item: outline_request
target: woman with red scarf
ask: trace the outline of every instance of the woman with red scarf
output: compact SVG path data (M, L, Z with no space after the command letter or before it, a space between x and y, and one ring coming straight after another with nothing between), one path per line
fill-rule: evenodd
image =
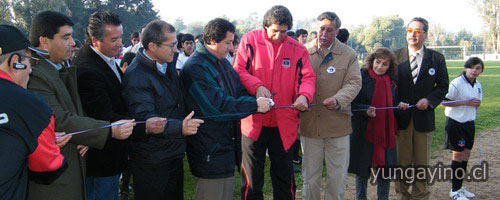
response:
M384 48L379 48L373 53L369 55L365 61L365 68L361 68L362 80L362 87L357 97L353 100L352 105L353 114L352 119L352 124L353 134L351 134L350 163L348 172L356 174L356 200L367 199L367 184L370 174L377 175L376 179L378 184L377 191L378 200L388 199L390 183L388 169L397 165L396 147L395 142L398 129L393 109L375 109L375 108L399 106L400 109L407 109L409 105L402 102L398 102L395 81L397 73L397 66L395 62L395 56L391 50Z

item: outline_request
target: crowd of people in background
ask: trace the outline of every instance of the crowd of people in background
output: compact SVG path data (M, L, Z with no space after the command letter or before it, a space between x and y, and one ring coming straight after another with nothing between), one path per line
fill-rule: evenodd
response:
M32 21L28 40L15 26L0 25L0 171L0 199L71 199L92 200L129 199L132 189L136 200L184 199L184 157L186 156L196 183L195 200L233 200L236 169L241 173L241 199L264 199L265 161L270 160L270 175L273 199L296 199L295 173L302 173L302 200L344 200L348 173L355 174L356 200L367 199L367 188L372 169L383 169L385 174L396 168L404 169L429 166L432 138L435 128L434 109L444 101L451 101L446 106L446 148L453 150L451 166L452 171L466 171L474 141L476 112L482 101L482 90L477 78L484 70L484 63L477 57L466 61L463 74L449 82L445 56L424 46L430 28L426 19L415 17L407 24L406 35L407 46L396 50L380 48L368 55L360 68L357 52L348 45L349 31L341 27L340 17L334 12L326 11L317 16L318 29L310 32L303 29L292 30L294 17L286 7L278 5L269 9L264 16L261 29L253 30L239 36L234 25L226 19L216 18L208 22L201 35L177 32L174 26L162 20L151 21L130 35L131 46L124 47L122 40L125 23L112 11L97 11L91 15L85 30L73 30L74 24L68 16L54 11L44 11L36 14ZM380 176L376 178L378 199L389 200L390 181L395 180L395 190L399 199L431 199L428 178L410 183L403 177L384 178ZM463 185L462 175L455 173L451 180L450 199L465 200L476 196ZM73 31L85 31L86 39L83 43L72 38ZM323 167L326 167L326 182L322 185ZM68 134L83 130L87 132L73 135Z

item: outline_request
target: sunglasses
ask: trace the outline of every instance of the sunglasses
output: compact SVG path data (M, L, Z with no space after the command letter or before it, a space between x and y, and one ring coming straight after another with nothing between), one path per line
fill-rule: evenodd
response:
M407 31L408 34L412 34L413 32L417 35L421 35L419 34L426 32L424 31L419 30L421 29L416 29L408 28Z

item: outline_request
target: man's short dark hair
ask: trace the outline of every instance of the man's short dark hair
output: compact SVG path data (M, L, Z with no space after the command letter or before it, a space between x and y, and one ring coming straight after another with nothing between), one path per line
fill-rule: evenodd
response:
M142 34L141 42L144 48L145 49L149 49L148 44L151 43L159 44L167 40L167 38L165 34L165 32L170 33L175 33L175 27L168 23L164 21L160 20L153 20L146 25Z
M182 42L178 42L180 41L181 41L181 40L184 35L184 33L178 33L176 36L177 42L178 40L177 47L179 49L183 48L182 47Z
M412 18L408 24L408 25L414 21L416 21L422 23L424 25L424 29L423 31L427 32L429 28L428 21L425 19L421 17L415 17L413 18Z
M232 23L227 20L220 18L216 18L208 22L208 24L204 27L203 36L203 40L205 44L210 44L210 41L214 41L218 43L225 39L226 37L227 32L235 33L235 27Z
M130 37L131 40L135 38L140 38L140 35L138 31L135 31L134 33L133 31Z
M186 33L188 34L184 34L180 40L180 43L183 43L187 41L193 41L194 43L194 36L192 34Z
M92 14L88 22L88 23L86 31L86 35L88 44L91 44L91 38L93 37L100 41L105 37L105 25L121 26L122 22L117 14L107 10L100 10L102 11L97 11Z
M32 22L30 32L30 41L33 46L36 47L40 46L39 37L46 37L51 39L59 32L59 28L66 25L73 26L74 24L71 19L67 16L59 12L53 11L43 11L34 16Z
M307 30L303 29L300 29L296 30L295 34L298 38L299 37L304 34L308 35L308 34Z
M346 43L349 37L349 35L350 35L348 30L344 28L340 29L339 28L338 32L337 36L336 36L339 41L343 43Z
M337 29L341 27L341 21L339 17L337 16L335 12L331 12L327 11L328 12L324 12L317 17L318 22L319 21L323 21L321 20L327 19L336 23L336 27Z
M271 24L283 25L287 25L289 31L293 26L293 18L291 13L285 6L279 5L275 5L277 6L274 6L265 13L263 21L263 26L266 27L273 25Z

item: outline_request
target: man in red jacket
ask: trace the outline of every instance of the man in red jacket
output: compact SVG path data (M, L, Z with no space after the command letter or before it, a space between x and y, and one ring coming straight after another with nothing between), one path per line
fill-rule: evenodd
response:
M53 114L46 101L40 96L26 89L31 67L29 60L33 58L30 50L43 52L32 47L30 43L24 36L20 30L10 25L0 25L0 71L0 161L0 199L25 199L28 183L28 177L38 183L43 184L49 184L65 171L67 164L58 146L64 146L72 136L66 136L56 140Z
M271 161L271 177L273 184L274 199L295 199L295 188L293 166L293 152L291 148L298 136L299 112L306 110L313 97L316 77L311 66L308 53L305 47L292 38L287 36L287 31L291 29L293 25L292 15L286 7L277 5L266 12L263 22L264 29L250 31L242 37L235 62L234 67L240 76L241 81L250 94L260 97L273 98L276 106L292 106L286 108L274 109L265 114L254 114L241 120L242 140L242 199L263 199L262 189L264 182L264 164L267 150Z

